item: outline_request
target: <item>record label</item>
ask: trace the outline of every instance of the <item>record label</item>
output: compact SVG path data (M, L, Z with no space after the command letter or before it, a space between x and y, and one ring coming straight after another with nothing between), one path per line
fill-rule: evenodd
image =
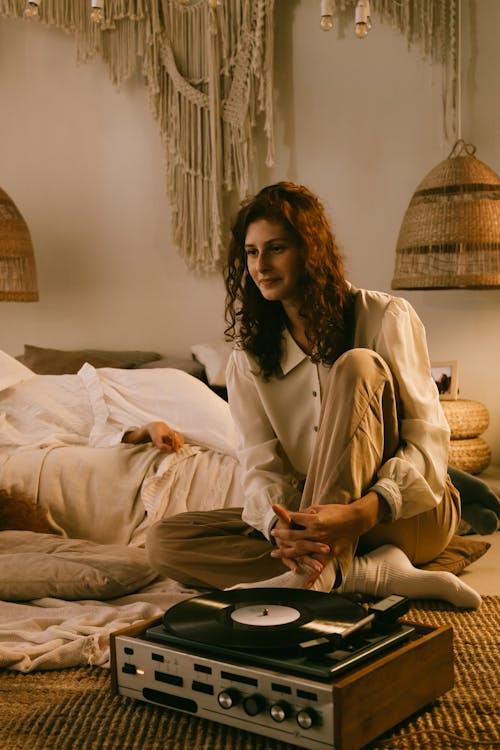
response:
M267 627L288 624L294 622L300 618L300 611L292 607L272 604L261 605L260 604L235 608L231 613L230 616L233 621L241 624L252 625L258 627Z

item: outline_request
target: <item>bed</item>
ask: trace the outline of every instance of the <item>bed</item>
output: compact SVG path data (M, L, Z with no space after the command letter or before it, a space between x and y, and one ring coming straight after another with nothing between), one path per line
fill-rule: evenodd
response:
M236 438L227 403L200 379L180 369L167 367L147 368L96 367L87 362L75 374L37 374L17 360L0 351L0 486L8 495L15 494L49 511L55 534L11 529L0 531L0 666L25 672L86 664L109 665L109 632L133 622L161 614L169 605L194 594L170 580L160 580L148 564L143 545L147 526L163 515L201 507L209 508L242 504L235 455ZM165 455L151 445L126 445L120 441L125 429L162 418L185 436L186 443L178 454Z
M35 372L20 361L0 351L0 492L20 496L48 512L52 533L39 533L1 524L2 500L0 496L0 617L0 667L25 672L89 665L109 666L109 633L135 622L160 615L173 604L197 593L168 579L160 579L149 565L143 544L148 526L162 516L187 510L242 506L238 463L235 458L236 436L227 402L198 376L155 360L159 367L123 367L123 362L95 357L92 364L75 360L56 373ZM179 454L165 455L149 444L131 445L120 442L125 430L158 419L165 420L187 439ZM489 544L455 537L451 546L430 567L458 572L488 549Z

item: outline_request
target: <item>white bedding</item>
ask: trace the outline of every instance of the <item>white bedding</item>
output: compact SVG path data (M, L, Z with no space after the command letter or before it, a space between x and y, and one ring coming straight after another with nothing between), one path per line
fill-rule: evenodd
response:
M2 370L7 355L0 356L0 488L21 491L30 499L46 507L69 537L105 545L122 545L141 554L147 526L162 516L193 509L242 505L238 466L235 459L236 437L228 405L205 385L183 371L163 369L127 370L95 369L86 363L77 375L41 376L13 368L19 380L2 389ZM138 591L109 601L87 600L71 601L46 596L29 602L0 602L0 666L25 672L90 664L109 665L109 633L134 622L160 614L172 604L197 592L186 590L170 580L157 580ZM185 435L187 443L178 454L167 456L149 445L131 446L120 443L125 429L162 418ZM27 561L25 575L33 576L32 563L41 552L40 535L33 534L25 550L36 557L18 555L8 563ZM9 544L2 545L2 537L14 532L0 532L0 548L9 553Z
M182 432L187 442L234 455L237 437L228 404L214 393L201 381L182 371L168 368L128 370L109 368L96 369L87 362L76 375L33 375L10 387L0 388L0 447L36 447L58 444L83 444L101 447L119 444L125 429L160 419L167 421L175 429Z

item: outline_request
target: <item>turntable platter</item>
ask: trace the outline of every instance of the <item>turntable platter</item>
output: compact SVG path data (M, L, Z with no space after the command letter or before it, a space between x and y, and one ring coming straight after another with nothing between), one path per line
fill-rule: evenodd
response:
M193 597L178 604L166 611L163 618L163 626L168 633L188 641L232 648L273 649L291 648L316 639L331 639L350 631L366 619L366 613L362 606L338 595L297 589L254 588L223 591L215 591Z

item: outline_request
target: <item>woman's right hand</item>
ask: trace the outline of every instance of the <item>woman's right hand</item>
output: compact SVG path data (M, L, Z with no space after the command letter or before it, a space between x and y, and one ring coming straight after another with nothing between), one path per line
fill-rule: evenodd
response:
M279 532L277 536L273 535L274 540L277 548L271 552L271 556L280 558L285 565L291 570L296 573L300 573L301 567L305 565L312 569L311 577L306 581L306 587L313 584L317 577L322 571L330 553L330 547L313 542L315 556L304 554L296 558L289 557L284 550L284 544L280 538ZM290 530L300 528L294 525L291 517L288 512L283 506L276 504L273 509L278 519L273 530ZM323 561L318 558L323 557Z

